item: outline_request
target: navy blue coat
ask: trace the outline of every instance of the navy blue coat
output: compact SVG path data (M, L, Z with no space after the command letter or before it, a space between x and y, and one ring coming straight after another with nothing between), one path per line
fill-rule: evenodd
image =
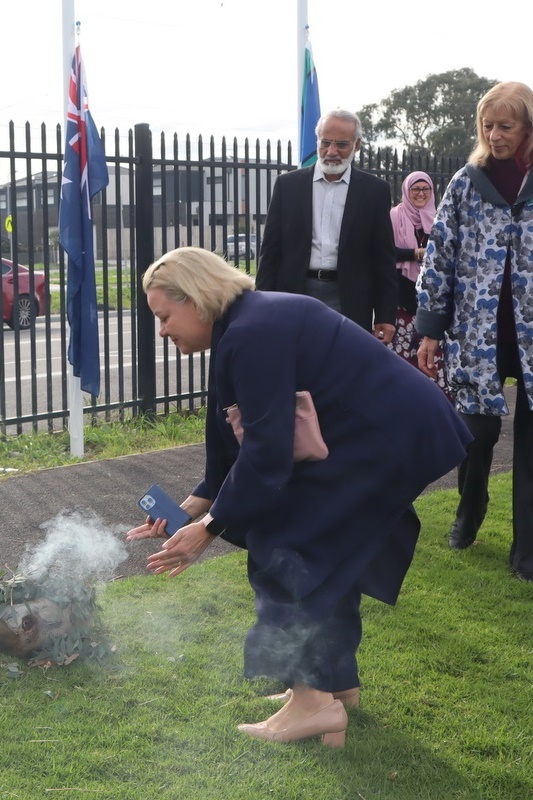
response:
M411 505L426 486L462 462L470 435L444 394L433 382L354 323L313 298L290 294L246 291L214 325L211 347L206 438L206 476L192 493L213 499L212 516L227 526L225 539L248 549L256 567L270 575L296 599L322 586L342 596L357 582L364 593L394 604L414 551L420 526ZM310 390L330 456L324 461L293 463L295 391ZM223 410L236 402L241 410L244 435L240 448Z

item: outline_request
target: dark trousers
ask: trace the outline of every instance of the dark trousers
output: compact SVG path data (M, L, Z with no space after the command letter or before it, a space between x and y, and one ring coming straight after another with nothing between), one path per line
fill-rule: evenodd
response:
M315 278L307 278L305 284L305 294L320 300L325 304L337 312L341 313L341 305L339 291L339 285L337 281L322 281Z
M516 347L503 345L498 347L497 367L502 381L511 376L517 377L517 394L513 430L513 476L512 497L513 519L513 538L510 553L510 564L513 569L533 578L533 412L529 408ZM467 458L460 466L458 472L458 488L461 496L456 515L457 523L465 537L475 536L485 516L489 499L488 486L494 447L498 440L501 428L501 417L461 414L463 420L475 438L468 448Z
M297 599L257 568L249 556L248 572L251 585L255 592L257 621L246 636L244 674L249 678L262 676L276 679L286 686L292 687L296 683L303 683L323 691L336 692L359 686L356 654L362 635L362 627L359 609L361 597L359 589L355 587L341 598L335 598L319 588L305 597Z

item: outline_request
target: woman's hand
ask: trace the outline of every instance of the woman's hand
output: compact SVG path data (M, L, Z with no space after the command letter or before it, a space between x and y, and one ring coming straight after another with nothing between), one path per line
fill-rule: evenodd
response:
M189 495L181 504L181 508L189 514L192 520L194 520L201 516L204 516L209 510L212 504L212 500L192 495Z
M129 541L150 538L166 538L165 528L167 521L163 519L156 519L153 523L148 515L144 524L136 527L128 531L126 535L126 540Z
M437 377L438 371L435 361L435 355L439 345L439 341L428 337L424 337L417 352L418 365L420 370L429 377L435 378Z
M126 534L126 541L150 538L168 538L165 529L168 520L158 518L153 523L148 515L144 524L129 530ZM212 503L210 499L189 495L180 507L189 514L192 519L195 519L206 514L211 506Z
M149 556L147 566L155 574L160 574L169 571L171 577L179 574L193 564L216 537L208 533L202 522L196 522L188 525L180 529L164 543L161 551Z

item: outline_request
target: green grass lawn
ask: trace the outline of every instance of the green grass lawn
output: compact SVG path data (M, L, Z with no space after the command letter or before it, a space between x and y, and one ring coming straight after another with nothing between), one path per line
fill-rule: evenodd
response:
M13 471L20 473L35 472L42 468L62 466L83 461L112 458L138 453L203 442L205 438L205 408L201 408L194 414L172 413L155 417L128 416L122 421L101 421L93 425L84 426L84 458L72 457L70 453L70 434L67 430L52 434L44 431L0 438L0 480L8 480Z
M121 272L114 267L109 267L105 270L97 267L95 271L97 296L97 301L100 305L104 305L110 309L117 309L121 302L123 309L129 309L131 305L131 277L129 268L124 268ZM50 282L52 289L50 293L50 313L55 314L60 312L61 297L59 292L60 280L60 274L58 269L50 269Z
M177 578L143 576L112 582L102 590L99 600L109 637L117 649L107 666L75 662L67 667L31 668L24 662L0 655L0 797L27 800L58 797L121 800L400 800L525 800L533 796L533 728L531 716L533 645L533 588L510 577L506 563L510 539L510 475L502 474L491 479L491 506L477 545L463 552L449 551L446 534L457 502L454 490L423 495L416 503L423 525L419 548L395 609L365 598L362 604L364 635L359 657L362 685L362 709L351 711L345 750L325 749L317 740L283 746L251 739L235 730L238 723L266 718L274 709L262 695L279 687L265 681L249 683L242 676L242 644L253 618L252 594L247 582L244 553L204 561ZM19 676L11 679L8 664L16 662Z

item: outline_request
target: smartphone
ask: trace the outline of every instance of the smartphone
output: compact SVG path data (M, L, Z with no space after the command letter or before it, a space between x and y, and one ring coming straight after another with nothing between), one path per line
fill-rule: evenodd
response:
M139 500L138 504L142 510L148 514L152 522L159 518L168 520L164 530L166 535L170 537L180 528L191 522L192 517L180 507L179 504L168 495L157 484L153 484L148 490Z

